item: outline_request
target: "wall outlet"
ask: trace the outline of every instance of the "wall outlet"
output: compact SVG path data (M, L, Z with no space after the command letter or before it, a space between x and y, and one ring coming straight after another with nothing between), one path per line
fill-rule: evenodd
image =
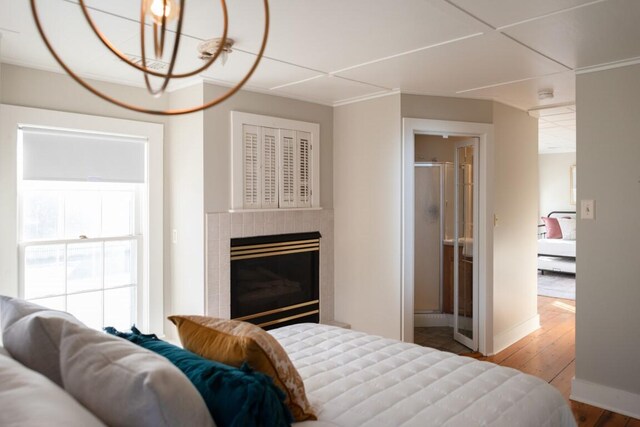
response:
M581 205L580 215L581 219L590 220L594 220L595 218L595 201L593 200L581 200Z

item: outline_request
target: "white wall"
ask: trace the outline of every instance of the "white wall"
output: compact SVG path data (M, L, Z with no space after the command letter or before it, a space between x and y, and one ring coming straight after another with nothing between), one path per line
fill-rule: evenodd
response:
M500 103L494 103L493 113L495 138L493 179L494 211L497 218L497 223L493 231L493 269L493 309L494 353L501 350L539 327L539 318L537 314L537 252L538 160L538 121L524 112Z
M167 308L169 314L204 314L205 303L204 242L204 163L203 159L204 121L204 112L191 113L193 114L170 117L168 129L168 140L165 160L167 167L165 178L167 183L166 195L169 200L168 214L169 218L168 231L165 245L170 246L170 266L171 276L170 298L171 304ZM199 84L169 94L171 106L197 105L203 102L203 85ZM166 330L174 334L175 328L167 326ZM174 230L177 234L177 241L173 242Z
M539 216L545 216L552 211L575 211L577 206L570 204L570 167L576 164L576 152L571 153L551 153L539 154Z
M638 259L640 190L640 64L577 76L577 200L592 199L596 201L595 220L579 220L577 232L576 371L571 398L640 418L640 309L640 263Z
M354 329L398 339L401 333L401 293L400 282L401 266L400 262L401 244L400 224L401 178L401 132L400 95L393 95L334 108L334 145L333 149L335 245L335 320L350 323Z

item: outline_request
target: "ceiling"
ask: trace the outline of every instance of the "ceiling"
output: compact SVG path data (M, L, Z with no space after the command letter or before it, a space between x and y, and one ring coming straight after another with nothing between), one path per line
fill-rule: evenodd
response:
M391 92L491 99L526 110L548 106L567 105L575 102L575 73L640 60L640 0L271 0L271 29L265 57L247 85L247 89L331 105L337 105ZM37 0L37 4L46 30L63 58L83 76L142 87L141 75L112 56L90 31L75 0ZM229 86L239 80L251 65L259 48L263 27L262 0L235 0L229 2L229 36L237 41L225 67L215 64L200 77ZM56 71L61 70L46 50L34 26L28 0L1 0L0 31L3 35L0 58L3 62ZM117 47L129 54L139 54L138 2L127 0L85 0L97 24ZM200 41L221 35L221 12L217 1L189 0L185 8L185 22L178 60L182 71L200 66L195 50ZM555 97L539 101L538 91L552 89ZM557 122L542 118L541 132ZM557 133L555 144L567 136ZM570 125L563 126L559 130L570 130Z

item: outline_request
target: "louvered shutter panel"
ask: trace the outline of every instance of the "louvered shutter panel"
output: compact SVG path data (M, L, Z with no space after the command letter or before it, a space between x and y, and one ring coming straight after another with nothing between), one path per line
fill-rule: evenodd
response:
M308 132L298 132L297 133L297 144L298 148L297 153L298 158L297 165L297 179L298 183L297 190L297 207L311 207L311 155L311 136Z
M277 155L278 151L278 129L268 128L261 128L262 140L262 195L261 208L278 208L279 201L278 196L279 191L278 180L278 159Z
M243 201L244 208L260 208L260 170L259 147L259 128L254 126L243 125L243 159L244 175L243 179L244 189Z
M292 208L296 207L296 139L294 131L286 130L281 130L280 169L280 187L279 208Z

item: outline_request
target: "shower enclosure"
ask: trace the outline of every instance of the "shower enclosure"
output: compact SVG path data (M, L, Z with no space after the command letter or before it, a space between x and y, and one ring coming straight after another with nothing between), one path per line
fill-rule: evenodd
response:
M453 338L473 350L478 349L478 266L477 225L478 175L478 138L460 139L451 143L454 162L415 162L415 201L414 278L414 316L416 326L444 326L453 327Z
M443 313L443 242L453 238L454 215L454 168L452 163L421 162L415 164L415 229L416 237L415 241L414 302L415 313Z

